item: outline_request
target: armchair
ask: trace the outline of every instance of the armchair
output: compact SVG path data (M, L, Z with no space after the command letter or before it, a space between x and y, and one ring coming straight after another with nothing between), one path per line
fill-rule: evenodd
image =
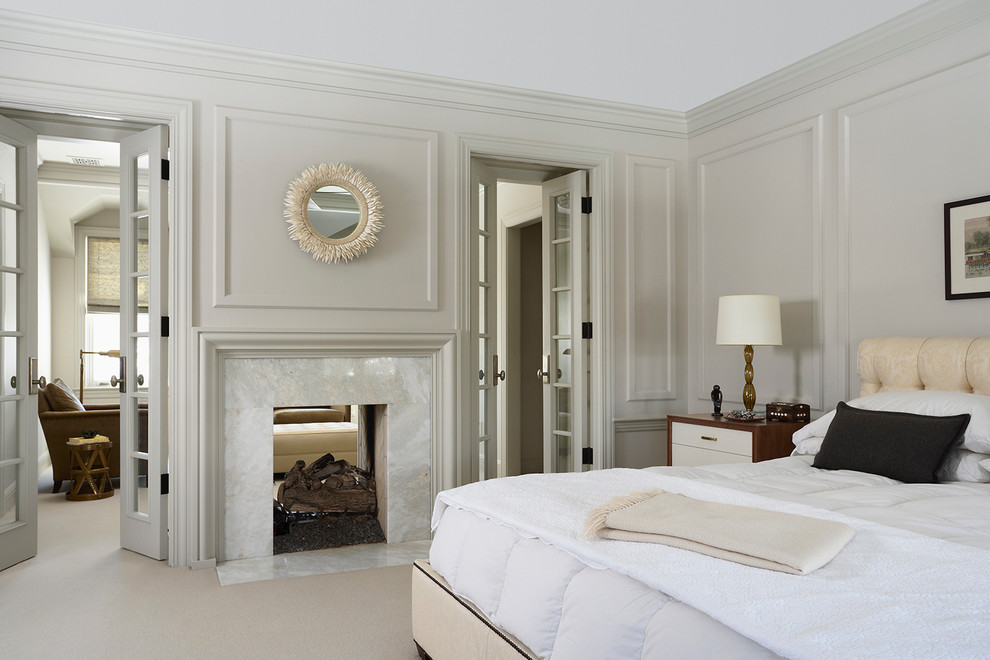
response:
M52 492L57 494L61 487L62 481L70 479L69 453L66 444L69 438L81 436L84 430L92 429L109 438L113 444L111 449L109 469L111 478L118 478L120 474L120 458L119 442L120 412L118 404L95 404L85 405L85 410L54 410L47 391L53 384L47 386L39 389L38 400L38 414L52 463L54 485Z

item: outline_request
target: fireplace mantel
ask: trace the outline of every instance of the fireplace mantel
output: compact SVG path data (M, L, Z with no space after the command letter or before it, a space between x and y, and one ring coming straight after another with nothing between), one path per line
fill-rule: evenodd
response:
M272 406L340 403L389 405L388 491L389 495L386 536L392 542L428 539L432 503L437 491L455 484L454 434L444 413L453 409L455 336L451 334L425 333L339 333L292 331L201 330L198 334L202 368L200 381L201 449L199 457L201 515L201 557L213 555L218 561L271 555L271 410Z

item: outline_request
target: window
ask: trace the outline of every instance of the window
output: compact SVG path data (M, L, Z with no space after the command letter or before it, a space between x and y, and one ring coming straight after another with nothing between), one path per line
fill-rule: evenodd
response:
M119 375L119 361L96 353L120 349L120 241L118 237L102 232L81 229L79 243L83 248L84 313L82 327L82 349L85 353L82 357L85 364L85 388L109 387L111 375ZM148 331L147 307L148 303L147 278L142 278L138 294L139 315L138 320L138 331ZM138 240L138 264L141 271L148 271L148 241ZM148 373L147 365L138 364L138 373ZM146 351L143 357L147 362Z

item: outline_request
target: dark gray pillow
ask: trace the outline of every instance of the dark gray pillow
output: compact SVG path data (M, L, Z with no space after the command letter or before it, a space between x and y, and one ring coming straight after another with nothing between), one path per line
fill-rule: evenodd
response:
M970 414L947 416L932 416L898 412L863 410L839 402L836 412L812 466L832 470L845 469L881 475L909 483L937 483L935 473L952 445L960 441L970 419Z

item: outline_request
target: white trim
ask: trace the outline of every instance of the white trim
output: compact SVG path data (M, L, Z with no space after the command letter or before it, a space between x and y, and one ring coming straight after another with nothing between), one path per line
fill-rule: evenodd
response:
M457 334L436 332L350 331L343 332L194 328L192 332L197 344L200 367L197 391L202 393L198 403L201 412L198 435L203 440L199 443L197 460L202 469L198 475L200 494L196 535L197 553L191 564L208 566L210 561L223 560L224 526L223 398L225 361L232 358L255 357L305 357L378 356L427 357L432 360L431 489L431 498L441 491L460 484L455 477L456 448L454 418L449 412L456 407L455 362Z

